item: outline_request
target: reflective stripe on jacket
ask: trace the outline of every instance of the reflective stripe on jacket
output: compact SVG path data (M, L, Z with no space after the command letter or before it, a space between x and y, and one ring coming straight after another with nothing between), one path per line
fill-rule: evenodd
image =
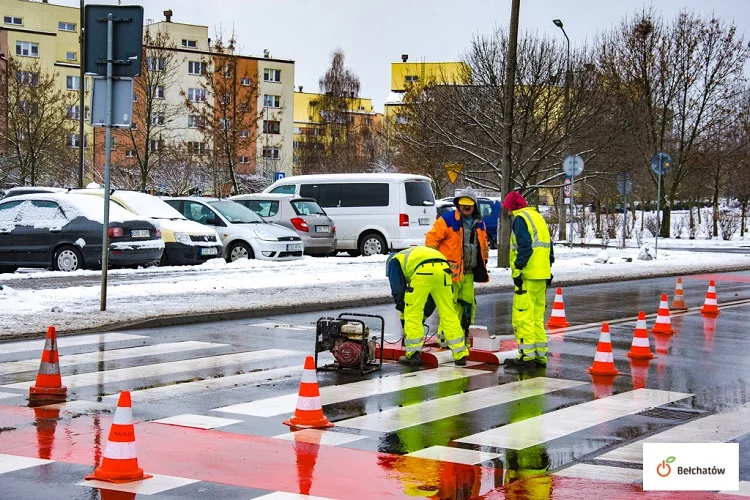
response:
M532 279L545 280L551 278L551 261L550 257L552 244L548 228L545 220L534 208L526 207L513 212L515 226L516 218L520 218L525 224L531 239L531 255L527 262L521 269L522 279ZM516 270L519 247L515 231L511 233L509 254L511 269Z
M397 260L402 267L407 283L411 282L411 278L417 268L421 265L430 262L446 262L447 259L438 250L424 246L420 246L403 250L395 254L393 258Z
M460 214L456 210L445 213L438 218L426 236L425 243L428 247L438 250L448 261L451 267L452 281L459 281L463 278L464 270L463 247L463 225ZM475 235L479 245L479 260L474 271L474 282L489 282L489 276L487 270L487 265L489 254L489 249L486 230L484 222L480 220L475 224Z

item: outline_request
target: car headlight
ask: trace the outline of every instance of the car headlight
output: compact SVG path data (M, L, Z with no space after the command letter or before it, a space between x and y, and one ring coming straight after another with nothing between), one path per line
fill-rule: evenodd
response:
M278 238L274 235L269 232L262 230L254 230L254 232L259 239L266 241L278 241Z
M174 235L175 241L184 244L189 244L192 242L188 233L179 232L175 232Z

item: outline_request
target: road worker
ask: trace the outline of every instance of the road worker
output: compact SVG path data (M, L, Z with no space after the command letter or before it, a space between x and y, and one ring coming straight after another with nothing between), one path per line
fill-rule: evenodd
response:
M505 364L518 367L538 365L547 366L547 336L544 324L544 318L546 303L546 290L552 281L551 266L554 261L554 256L551 239L546 222L534 208L528 207L528 203L520 193L513 191L508 194L503 202L502 206L512 217L512 228L509 258L514 286L512 320L512 325L518 345L518 354L516 358L506 359Z
M426 304L430 295L440 316L440 328L445 334L445 340L452 353L456 365L465 365L468 351L464 341L464 336L455 312L451 289L450 265L439 251L423 246L419 246L400 251L390 256L387 262L387 273L397 310L403 311L405 355L400 357L398 363L409 366L421 366L421 352L424 341L423 324Z

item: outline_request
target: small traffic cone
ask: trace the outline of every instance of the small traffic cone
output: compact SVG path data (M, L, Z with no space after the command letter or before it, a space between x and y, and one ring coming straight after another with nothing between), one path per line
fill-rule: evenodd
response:
M650 365L650 360L642 359L631 359L630 362L632 383L634 390L646 388L646 384Z
M657 315L656 321L653 328L651 330L652 333L659 333L672 334L676 331L672 328L668 302L668 298L667 294L662 294L660 304Z
M602 323L601 332L592 366L587 371L593 375L617 375L621 373L614 366L612 347L608 323Z
M551 312L551 315L547 323L547 327L554 328L561 328L570 326L566 319L562 291L562 289L558 287L556 293Z
M718 307L717 298L714 280L710 280L709 287L706 296L704 304L700 311L703 315L717 316L720 312Z
M285 425L298 428L323 428L335 426L323 415L319 389L316 375L315 362L312 356L307 356L305 360L303 373L300 385L297 404L294 415L288 420L283 422Z
M135 436L133 422L131 398L129 391L121 391L100 466L95 469L94 473L84 478L88 480L95 479L115 483L125 483L153 477L145 473L138 465L135 443Z
M670 309L680 311L689 309L686 306L684 299L683 287L682 278L678 277L677 279L675 291L673 300Z
M35 385L30 386L29 391L29 399L37 401L42 400L52 400L57 402L61 402L65 401L67 391L67 387L62 385L59 363L59 359L56 330L55 326L49 326L47 332L45 346L43 351Z
M649 359L653 358L653 353L651 352L648 334L645 312L641 311L638 316L638 318L630 351L626 355L631 358L636 359Z

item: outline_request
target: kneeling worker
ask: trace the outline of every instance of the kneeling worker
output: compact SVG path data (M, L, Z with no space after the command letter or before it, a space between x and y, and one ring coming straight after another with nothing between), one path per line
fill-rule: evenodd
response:
M465 365L469 353L464 341L464 337L455 308L452 292L451 268L448 262L439 251L425 246L420 246L407 249L391 255L387 261L386 270L397 309L403 312L405 343L405 356L401 356L397 362L407 366L421 366L421 353L424 335L423 323L425 308L429 295L433 300L440 316L440 330L444 333L446 342L450 348L456 365Z

